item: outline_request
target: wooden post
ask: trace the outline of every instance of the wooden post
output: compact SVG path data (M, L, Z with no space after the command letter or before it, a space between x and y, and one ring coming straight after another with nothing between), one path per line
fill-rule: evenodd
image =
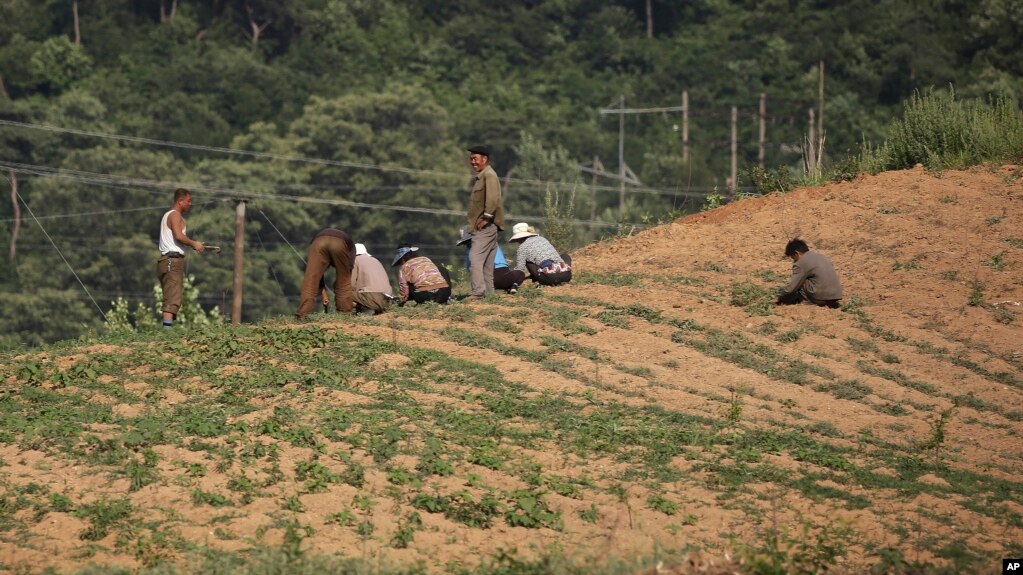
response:
M620 95L619 102L619 108L623 111L619 115L619 174L620 178L619 201L619 219L624 220L625 200L625 181L626 173L624 153L624 95Z
M232 325L240 325L242 314L242 301L243 279L245 204L245 200L239 200L236 205L235 232L233 289L232 314L231 313Z
M759 131L759 138L758 165L761 170L763 170L765 166L765 147L766 125L766 93L760 92L758 123Z
M592 236L595 229L596 203L596 188L598 175L597 170L603 171L603 166L599 159L599 157L595 155L593 159L593 166L594 170L591 181L591 189L590 232Z
M731 111L731 167L730 186L731 198L734 200L737 196L737 191L738 187L737 180L737 127L738 119L736 106L732 106Z
M16 260L16 245L20 229L20 206L18 202L18 186L16 174L13 170L9 170L9 174L8 178L11 186L11 199L14 219L9 254L9 258L12 263Z
M689 159L689 128L688 124L689 116L689 106L688 91L684 90L682 93L682 141L683 147L682 158L684 163L688 163Z
M823 59L819 61L819 112L817 120L817 138L824 138L824 74L825 72ZM818 146L818 142L813 142L814 147Z
M816 145L817 139L814 108L808 110L809 115L808 126L808 133L806 145L807 149L806 154L806 176L813 177L817 170L818 159L816 156Z

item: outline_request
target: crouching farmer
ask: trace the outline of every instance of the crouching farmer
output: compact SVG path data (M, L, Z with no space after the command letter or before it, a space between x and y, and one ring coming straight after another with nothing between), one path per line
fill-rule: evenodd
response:
M572 277L571 257L567 254L560 254L547 239L538 234L525 222L516 224L513 228L513 234L509 242L520 244L516 256L516 270L525 271L533 281L546 286L556 286L570 282Z
M780 290L776 304L783 305L806 303L831 308L838 308L844 293L836 271L830 259L820 253L811 251L803 240L796 238L788 242L785 249L785 255L793 260L792 275L788 285Z

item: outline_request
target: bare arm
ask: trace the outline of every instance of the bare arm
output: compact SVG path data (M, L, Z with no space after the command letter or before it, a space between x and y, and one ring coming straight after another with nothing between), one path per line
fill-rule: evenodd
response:
M196 252L201 253L205 250L205 246L200 242L189 239L184 232L184 221L180 213L176 211L172 211L169 216L167 222L175 240L184 245L190 246Z

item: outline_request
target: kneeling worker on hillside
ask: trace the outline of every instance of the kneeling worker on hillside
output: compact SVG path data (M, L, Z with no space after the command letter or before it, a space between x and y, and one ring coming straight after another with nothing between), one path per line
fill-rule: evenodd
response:
M369 254L364 244L356 243L355 248L356 254L352 277L353 296L356 304L356 311L371 315L382 313L388 309L393 298L390 281L386 271L381 262Z
M789 241L785 248L785 255L793 260L792 275L788 285L781 289L776 303L780 305L805 303L832 308L838 308L843 294L842 287L834 267L829 258L817 252L811 252L803 240L797 238Z
M300 303L296 313L296 318L301 319L313 311L316 306L318 296L321 292L324 273L328 267L334 267L336 273L334 285L335 304L337 311L352 312L354 306L351 277L355 258L355 247L351 238L346 232L332 228L327 228L317 233L312 240L308 251L305 272L300 291Z
M548 240L538 234L524 221L513 226L513 235L508 242L520 242L516 255L516 270L526 272L534 282L547 286L556 286L570 282L572 277L571 257L567 254L560 254Z
M451 296L450 279L447 269L442 265L436 264L425 256L415 256L419 248L406 244L402 244L397 248L395 257L392 263L392 267L401 265L398 275L399 293L398 305L402 306L409 300L419 303L430 301L442 304L447 303Z

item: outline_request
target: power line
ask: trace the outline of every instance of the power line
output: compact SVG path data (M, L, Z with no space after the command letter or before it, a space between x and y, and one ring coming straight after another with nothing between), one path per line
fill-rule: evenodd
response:
M204 151L266 159L339 167L401 173L411 175L423 175L450 178L458 178L463 181L467 174L425 169L338 160L333 160L303 156L244 150L233 148L195 144L125 135L75 129L42 124L0 119L0 126L5 126L113 140L200 151ZM515 178L505 178L504 181L522 184L530 184L540 186L583 186L579 183ZM676 190L648 187L636 188L656 193L680 193ZM618 190L612 186L588 186L593 189Z
M398 205L380 204L339 199L317 198L287 194L267 194L240 190L236 188L207 186L202 184L193 184L186 186L195 191L202 191L221 197L223 201L234 200L240 198L273 201L286 201L350 207L373 210L386 210L463 217L465 211L445 209ZM151 188L163 190L180 187L181 182L173 182L125 177L107 174L10 162L2 162L0 168L23 174L29 174L42 177L54 177L72 180L87 184L102 185L129 186L141 188ZM580 226L618 227L618 223L573 219L566 222ZM543 220L542 216L507 214L508 218L529 221ZM624 224L644 227L639 223L629 223Z
M262 215L278 234L281 238L304 265L306 264L306 260L299 253L272 221L268 217L263 210L259 210Z
M132 208L117 210L108 210L85 212L54 214L38 216L39 220L71 218L86 216L102 215L126 213L144 211L151 211L167 209L167 205L157 206ZM13 222L16 218L0 218L0 222ZM205 202L211 204L216 202Z
M106 315L90 293L88 289L55 243L46 231L42 224L35 216L31 208L19 193L15 192L17 196L49 241L88 296L103 318L106 322Z

